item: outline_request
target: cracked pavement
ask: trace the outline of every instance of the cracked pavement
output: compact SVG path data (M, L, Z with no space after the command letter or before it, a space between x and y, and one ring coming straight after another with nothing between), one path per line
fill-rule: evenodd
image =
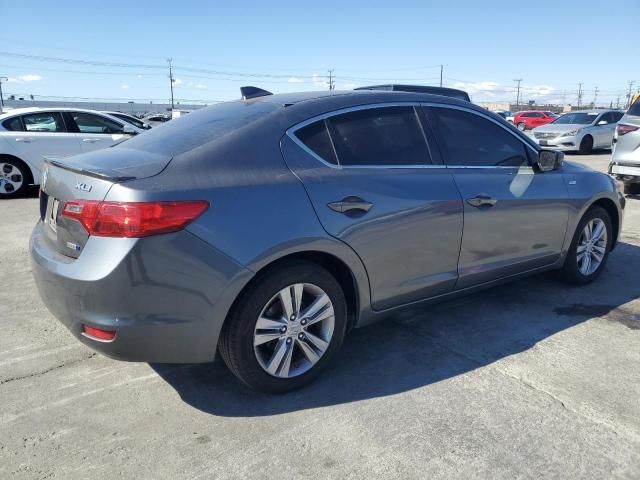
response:
M154 365L118 362L96 354L75 340L44 308L35 291L28 260L28 235L37 217L38 201L33 197L0 202L2 248L0 255L0 479L227 478L475 478L640 478L640 198L628 198L622 238L598 282L582 288L564 286L549 275L541 275L425 309L422 315L405 315L350 333L336 362L313 386L279 398L261 395L244 389L222 365ZM605 171L609 154L571 158Z

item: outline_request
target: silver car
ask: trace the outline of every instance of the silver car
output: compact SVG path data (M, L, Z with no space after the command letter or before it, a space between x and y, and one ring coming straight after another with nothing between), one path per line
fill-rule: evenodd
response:
M612 159L609 168L609 172L624 183L625 193L632 194L640 194L640 101L636 101L630 108L618 124L614 138Z
M541 146L550 147L565 151L578 151L582 154L588 154L594 149L611 148L616 124L623 117L623 112L616 110L604 110L591 110L575 111L564 114L549 124L534 128L532 132L536 140Z
M181 363L211 362L218 351L233 373L247 385L267 392L285 392L310 382L334 358L349 330L398 313L427 309L430 302L445 300L535 273L554 269L573 284L588 284L601 274L619 235L625 202L612 177L563 160L563 152L545 150L498 116L467 102L439 95L392 91L321 92L275 95L253 88L242 99L205 108L111 148L65 160L49 160L41 186L40 218L31 235L30 250L35 281L45 305L81 342L113 358L132 361Z

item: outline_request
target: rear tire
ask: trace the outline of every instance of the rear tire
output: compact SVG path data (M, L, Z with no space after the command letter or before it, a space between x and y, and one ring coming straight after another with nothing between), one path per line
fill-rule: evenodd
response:
M613 232L611 220L607 211L600 207L594 206L587 211L579 222L575 232L562 269L560 273L563 280L576 285L584 285L592 282L600 275L607 261L613 238ZM599 241L595 239L601 225L604 230ZM590 240L587 225L592 227Z
M344 294L337 280L323 268L311 262L298 261L286 263L259 276L237 301L222 329L219 345L220 354L228 367L240 380L253 389L268 393L283 393L300 388L314 380L329 363L341 346L345 335L347 322L347 306ZM326 302L325 295L329 300L318 313L306 315L319 298ZM296 290L297 286L304 286L305 290L296 302ZM286 311L284 297L291 301L293 308ZM331 322L327 329L324 322ZM286 318L292 313L289 322Z
M627 194L632 195L636 195L640 194L640 184L638 183L625 183L624 186L624 193Z
M587 135L581 140L579 148L579 153L584 155L589 154L592 152L593 148L593 143L594 141L592 136L588 135Z
M23 194L28 187L30 178L28 168L25 164L12 158L0 157L0 199L14 198Z
M526 129L526 124L523 122L521 122L517 124L517 128L521 131L525 131Z

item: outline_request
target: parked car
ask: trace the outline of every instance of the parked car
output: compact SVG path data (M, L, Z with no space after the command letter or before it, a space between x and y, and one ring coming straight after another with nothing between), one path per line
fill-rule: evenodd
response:
M557 118L557 115L552 112L544 111L522 111L516 113L514 116L513 122L519 130L523 131L544 125L553 121Z
M60 108L50 109L33 107L12 110L0 116L0 192L0 198L7 198L19 195L30 185L40 185L44 161L48 158L63 158L111 146L118 142L144 131L130 124L108 115L96 111L70 108Z
M172 119L171 115L165 114L152 114L142 118L143 122L151 126L152 127L160 125L169 121Z
M632 194L640 194L640 97L638 97L618 123L613 141L613 147L612 158L609 167L609 172L624 183L625 193Z
M37 288L46 306L81 342L111 357L130 361L188 363L213 361L218 350L231 371L247 385L266 392L285 392L310 382L331 362L348 331L383 318L530 274L557 269L568 282L585 285L600 275L620 232L624 202L612 177L564 160L562 151L545 150L495 115L468 102L439 95L363 90L272 95L259 92L242 100L208 107L111 148L68 159L48 161L46 181L42 184L40 218L31 235L30 251Z
M574 111L558 117L551 123L533 129L533 134L538 143L542 146L547 146L567 151L578 151L582 154L589 154L593 149L606 148L611 148L617 122L622 118L623 112L616 110L604 109L602 110L594 110Z
M121 112L109 111L103 111L102 113L112 116L128 123L142 130L147 130L152 128L150 124L145 123L141 120L131 115L126 114Z

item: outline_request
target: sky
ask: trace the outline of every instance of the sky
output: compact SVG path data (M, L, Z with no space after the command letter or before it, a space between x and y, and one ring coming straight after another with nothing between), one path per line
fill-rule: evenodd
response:
M92 2L67 0L63 2L0 0L0 73L4 94L37 98L112 99L164 102L171 98L167 59L172 59L176 101L209 103L240 98L239 86L254 85L276 93L328 89L328 71L333 69L336 91L385 82L438 85L442 68L444 85L468 90L474 101L516 101L516 79L521 79L522 101L577 104L578 83L582 83L583 105L595 101L604 105L623 101L632 80L634 92L640 85L637 37L640 0L538 0L534 2L456 0L452 1L289 1L126 1Z

